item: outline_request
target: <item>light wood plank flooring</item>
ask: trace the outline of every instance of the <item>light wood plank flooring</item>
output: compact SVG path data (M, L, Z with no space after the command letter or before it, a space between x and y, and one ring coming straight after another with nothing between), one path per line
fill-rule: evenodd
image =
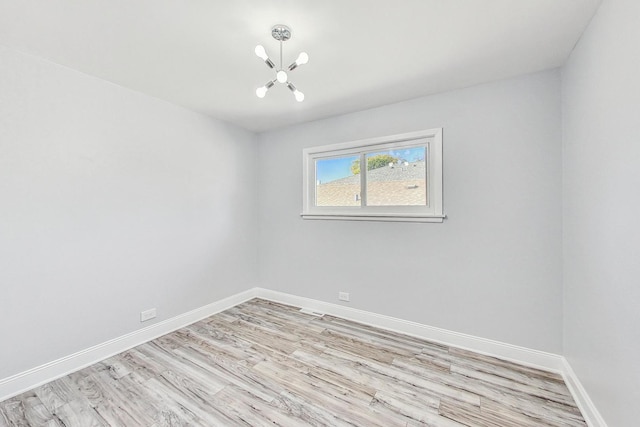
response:
M501 360L328 316L319 317L302 313L295 307L255 299L248 302L0 403L0 426L264 426L442 426L447 427L476 426L587 426L566 387L558 375L506 362Z

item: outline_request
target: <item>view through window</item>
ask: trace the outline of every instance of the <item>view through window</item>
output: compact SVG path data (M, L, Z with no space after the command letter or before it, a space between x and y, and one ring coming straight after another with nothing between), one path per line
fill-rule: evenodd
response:
M326 159L321 159L316 161L316 206L361 206L361 180L359 175L352 172L354 165L359 162L359 156L348 156Z
M413 147L366 154L367 169L366 186L367 206L423 206L427 204L426 168L425 157L426 147Z
M362 179L361 174L361 156L347 156L316 160L316 206L333 206L337 207L360 206L420 206L427 205L426 158L426 145L415 147L405 147L400 149L379 151L363 154L367 165L366 172L366 193L361 194Z

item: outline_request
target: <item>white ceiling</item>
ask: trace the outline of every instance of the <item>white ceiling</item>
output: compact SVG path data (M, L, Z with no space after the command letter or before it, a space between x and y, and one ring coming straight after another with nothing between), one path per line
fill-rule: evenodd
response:
M191 0L0 0L0 44L20 50L255 131L260 131L400 101L416 97L559 66L564 62L602 0ZM307 96L304 102L298 103L282 84L272 88L264 99L257 98L254 91L274 75L254 53L255 44L263 44L276 63L279 45L270 35L271 26L282 23L292 28L293 38L284 44L284 63L292 62L301 50L308 52L311 62L290 73L290 80Z

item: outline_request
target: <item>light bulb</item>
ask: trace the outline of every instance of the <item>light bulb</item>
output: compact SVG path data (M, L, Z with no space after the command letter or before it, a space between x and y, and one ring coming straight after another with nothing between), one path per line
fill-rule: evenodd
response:
M266 61L269 59L264 47L261 45L257 45L255 49L255 54L263 60Z
M298 90L295 90L293 93L295 97L295 98L298 102L302 102L303 101L305 97L303 93Z
M305 52L301 52L295 62L296 62L297 65L303 65L308 63L309 59L309 57L307 53Z
M262 98L264 98L266 94L268 89L266 86L259 87L261 88L256 89L256 93L257 97Z
M286 72L282 70L279 70L276 75L277 81L281 83L285 83L287 81L288 77Z

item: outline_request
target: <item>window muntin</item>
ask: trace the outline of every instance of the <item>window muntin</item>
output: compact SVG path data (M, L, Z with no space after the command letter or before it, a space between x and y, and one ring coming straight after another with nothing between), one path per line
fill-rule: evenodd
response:
M444 218L442 210L442 128L423 131L305 149L303 155L304 183L304 199L302 217L306 219L335 219L358 220L439 222ZM366 170L361 173L360 165L368 164Z

